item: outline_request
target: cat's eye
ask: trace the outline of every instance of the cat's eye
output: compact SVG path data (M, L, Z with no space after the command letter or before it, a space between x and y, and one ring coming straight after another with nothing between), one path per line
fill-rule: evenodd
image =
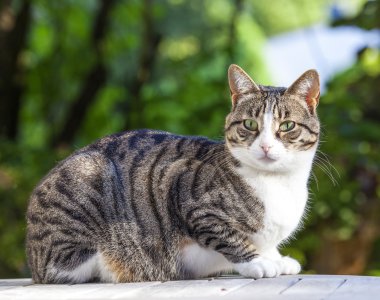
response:
M282 123L281 123L279 127L280 131L286 132L291 130L294 129L295 126L295 122L293 121L286 121Z
M245 128L251 131L256 131L258 128L258 124L255 120L251 119L247 119L243 121L243 124Z

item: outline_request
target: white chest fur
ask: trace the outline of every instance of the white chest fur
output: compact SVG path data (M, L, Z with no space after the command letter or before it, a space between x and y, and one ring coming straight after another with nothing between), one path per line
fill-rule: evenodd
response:
M280 243L285 240L294 232L301 220L307 200L307 177L303 178L300 176L286 174L286 176L276 175L277 176L261 174L253 177L244 177L248 184L252 187L254 195L258 197L263 202L265 211L264 218L264 228L251 237L259 253L263 253L275 247Z

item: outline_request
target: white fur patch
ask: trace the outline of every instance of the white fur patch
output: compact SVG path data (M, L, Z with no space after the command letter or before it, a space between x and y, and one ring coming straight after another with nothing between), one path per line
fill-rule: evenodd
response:
M56 272L58 278L68 278L77 283L81 283L86 282L90 280L95 277L99 277L102 282L116 282L116 277L107 267L101 254L98 252L76 268L70 271L60 270L54 268L51 270Z
M223 271L226 272L233 270L232 264L221 254L215 251L210 249L204 248L195 243L193 243L184 247L182 251L182 262L184 269L192 274L195 278L203 277L221 272Z
M246 178L247 183L254 189L255 193L263 202L265 211L264 220L264 228L251 237L254 244L258 252L263 254L275 247L290 236L292 232L296 229L300 221L304 211L307 199L307 191L306 184L302 184L303 178L299 178L291 176L276 176L262 175L251 178Z
M98 275L101 281L104 282L116 283L117 281L117 277L114 273L110 271L107 265L104 260L103 256L99 253L98 254L98 264L97 262Z

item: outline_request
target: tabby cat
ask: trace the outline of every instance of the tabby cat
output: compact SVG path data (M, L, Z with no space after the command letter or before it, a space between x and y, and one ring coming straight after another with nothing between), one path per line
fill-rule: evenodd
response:
M228 71L232 102L232 109L225 121L225 138L223 142L213 141L203 137L181 136L154 130L136 130L108 136L76 152L56 166L38 185L31 196L27 213L27 254L34 281L38 283L82 283L96 280L102 282L126 282L189 279L234 271L251 278L273 277L283 274L297 274L302 267L295 259L281 256L277 248L295 232L302 218L308 196L307 184L318 143L320 127L316 111L319 98L319 79L316 70L308 70L288 88L258 86L238 65L231 65Z

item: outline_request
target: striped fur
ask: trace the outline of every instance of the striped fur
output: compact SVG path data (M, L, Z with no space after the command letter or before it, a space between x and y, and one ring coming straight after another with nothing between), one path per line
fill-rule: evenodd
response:
M180 136L161 131L141 130L126 132L106 137L76 152L56 166L40 183L31 195L27 215L27 254L34 281L40 283L75 283L99 280L103 282L124 282L183 279L209 275L216 272L236 270L244 275L257 278L274 276L284 273L294 273L298 265L281 258L277 251L272 249L273 255L261 252L265 230L278 230L268 220L266 194L252 184L249 178L264 171L247 162L242 151L248 151L262 136L261 131L265 115L271 114L273 137L295 156L311 152L301 186L305 189L312 159L318 142L319 126L314 107L304 100L296 86L291 89L273 88L258 86L237 66L231 66L229 76L233 102L232 112L226 118L224 142L217 142L201 137ZM294 130L286 133L278 131L278 124L287 119L295 121L297 125ZM258 132L250 132L242 126L243 119L254 118L259 124ZM289 236L296 228L303 211L299 214L289 230L272 243L274 247ZM276 170L271 167L267 171L275 177ZM235 86L243 81L245 90ZM271 263L276 260L274 271ZM284 172L282 165L277 171Z

